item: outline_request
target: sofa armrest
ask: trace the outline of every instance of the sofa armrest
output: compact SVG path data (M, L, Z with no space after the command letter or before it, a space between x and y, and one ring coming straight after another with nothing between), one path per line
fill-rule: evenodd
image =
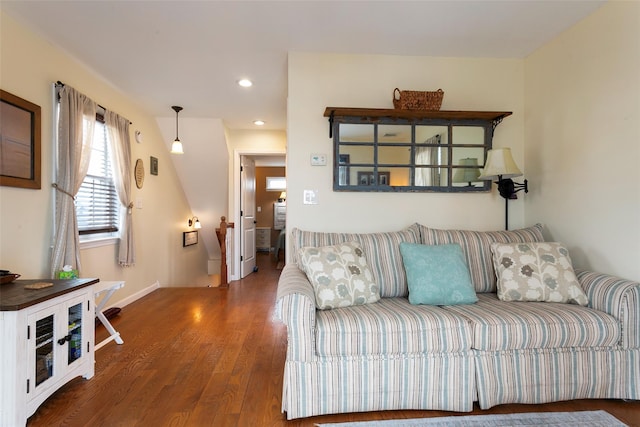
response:
M640 283L605 274L581 270L576 270L577 277L589 300L589 307L608 313L620 321L621 328L621 336L620 345L624 348L640 348Z
M285 264L278 282L276 308L278 317L287 327L288 344L287 349L287 360L307 362L313 360L315 354L315 325L316 317L315 296L312 286L304 272L298 268L295 263Z

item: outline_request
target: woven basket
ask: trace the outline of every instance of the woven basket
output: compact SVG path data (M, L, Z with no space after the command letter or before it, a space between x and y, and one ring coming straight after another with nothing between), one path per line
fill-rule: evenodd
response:
M440 89L436 91L408 91L395 88L393 95L393 103L395 109L420 110L440 110L444 94L444 90Z

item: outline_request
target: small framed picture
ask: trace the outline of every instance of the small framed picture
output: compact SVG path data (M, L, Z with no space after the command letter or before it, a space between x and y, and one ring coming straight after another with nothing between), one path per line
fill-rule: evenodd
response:
M158 159L155 157L151 156L150 159L150 174L153 175L158 175Z
M199 231L195 230L193 231L183 232L183 247L194 245L198 243L198 232Z
M390 185L390 172L378 172L378 180L376 183L375 174L372 172L368 172L358 172L357 176L359 185L362 186L386 186Z

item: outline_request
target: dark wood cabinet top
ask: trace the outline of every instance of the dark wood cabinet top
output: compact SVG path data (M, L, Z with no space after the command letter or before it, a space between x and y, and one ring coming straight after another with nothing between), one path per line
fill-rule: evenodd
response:
M76 279L60 280L49 279L17 280L9 284L0 285L0 311L17 311L56 297L63 295L99 282L98 278L80 278ZM37 282L48 282L53 283L53 286L41 289L33 290L24 288L25 285Z

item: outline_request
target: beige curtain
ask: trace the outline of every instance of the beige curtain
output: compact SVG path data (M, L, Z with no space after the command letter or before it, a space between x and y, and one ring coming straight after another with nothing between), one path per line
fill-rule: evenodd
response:
M415 186L440 186L440 171L438 167L434 167L430 168L416 168L415 177ZM438 165L438 155L439 147L418 147L416 150L416 158L415 165Z
M110 143L113 150L115 171L114 175L116 188L120 202L126 210L126 214L121 222L120 239L118 258L119 265L127 267L135 265L135 253L132 220L131 179L131 156L129 132L129 120L124 118L113 112L109 111L105 111L105 121L108 130Z
M415 164L418 165L440 166L439 153L443 135L437 134L423 141L422 143L429 146L419 147L421 146L416 147L415 158ZM415 186L441 186L440 171L440 167L433 167L431 168L416 168L415 173Z
M58 141L57 161L58 165L56 179L53 185L57 190L55 200L55 231L51 263L51 277L55 278L64 265L70 265L77 270L81 271L78 231L75 209L74 199L87 173L89 165L93 139L97 104L93 101L69 86L58 87L59 100Z

